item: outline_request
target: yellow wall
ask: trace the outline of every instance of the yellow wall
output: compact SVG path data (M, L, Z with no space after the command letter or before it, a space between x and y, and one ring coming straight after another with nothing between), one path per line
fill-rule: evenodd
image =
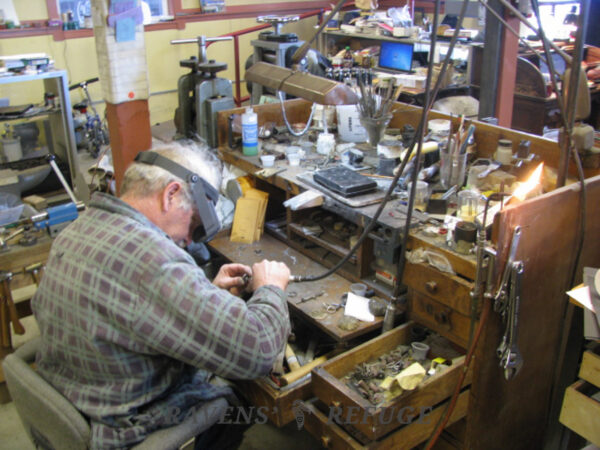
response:
M256 19L245 19L225 20L188 23L184 30L173 30L151 31L145 33L146 52L151 96L149 102L151 124L172 120L177 103L177 78L190 71L179 66L179 61L198 54L198 46L194 44L171 45L170 40L194 38L200 35L217 36L257 25ZM55 62L55 68L67 70L69 85L98 76L95 42L93 37L54 41L52 35L31 37L0 39L0 54L5 55L27 53L48 53ZM31 82L22 84L0 85L0 97L9 97L11 104L40 103L43 99L42 83ZM207 51L208 58L227 63L228 70L218 73L220 77L234 80L234 60L233 41L213 43ZM282 27L284 32L296 32L302 40L311 36L317 18L311 18ZM257 32L240 37L240 74L243 79L245 61L252 52L250 41L257 38ZM36 3L44 11L33 14L30 8L18 12L20 20L34 20L47 16L45 0L29 0L15 3L17 5ZM95 101L102 100L99 83L90 85L90 93ZM71 92L72 105L82 100L82 95L77 89ZM194 5L186 5L184 0L183 7L199 7L199 1L193 1ZM99 112L103 112L103 105L97 105ZM247 4L249 0L240 0L240 4ZM244 82L242 93L246 93ZM227 4L236 4L229 0Z

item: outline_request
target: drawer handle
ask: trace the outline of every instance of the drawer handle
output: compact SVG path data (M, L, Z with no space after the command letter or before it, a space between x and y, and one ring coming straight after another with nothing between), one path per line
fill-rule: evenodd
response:
M432 294L437 292L438 287L437 282L433 281L429 281L425 283L425 287L426 291Z
M441 311L434 314L434 319L440 324L441 324L445 325L449 323L449 319L448 314L446 311Z
M325 435L324 435L322 436L321 437L321 443L324 448L329 448L331 442L331 438L329 436Z
M331 403L334 408L340 408L341 406L341 402L336 400L333 400Z

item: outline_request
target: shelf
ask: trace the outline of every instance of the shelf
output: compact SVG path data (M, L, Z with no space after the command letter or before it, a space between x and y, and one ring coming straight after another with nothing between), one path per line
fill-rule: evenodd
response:
M297 224L291 223L288 226L291 231L305 239L306 239L314 243L330 252L335 254L341 257L345 257L348 253L350 249L335 244L311 234L306 233L302 230L302 226ZM356 265L357 262L356 255L354 255L347 261L350 263Z

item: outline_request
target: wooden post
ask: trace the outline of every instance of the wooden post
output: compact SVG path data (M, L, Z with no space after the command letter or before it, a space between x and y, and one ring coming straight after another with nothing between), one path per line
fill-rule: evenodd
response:
M130 11L126 17L118 16L110 9L109 0L92 0L92 10L94 25L94 31L100 78L104 99L107 105L107 115L115 175L118 191L125 169L139 151L149 149L152 143L150 125L150 117L148 105L149 89L145 51L144 26L141 22L141 12L137 16L137 9Z

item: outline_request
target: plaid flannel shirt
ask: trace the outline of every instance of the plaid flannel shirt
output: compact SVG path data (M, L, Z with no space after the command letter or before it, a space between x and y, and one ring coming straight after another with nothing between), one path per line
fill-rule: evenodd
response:
M40 373L91 420L93 448L128 447L142 440L152 431L182 422L191 407L229 393L229 388L208 384L210 374L236 379L250 379L266 374L284 345L290 330L289 319L284 291L274 286L260 287L247 302L213 285L190 256L142 214L119 199L105 194L94 194L88 210L59 234L53 244L42 281L32 301L32 306L41 331L42 345L36 360Z

